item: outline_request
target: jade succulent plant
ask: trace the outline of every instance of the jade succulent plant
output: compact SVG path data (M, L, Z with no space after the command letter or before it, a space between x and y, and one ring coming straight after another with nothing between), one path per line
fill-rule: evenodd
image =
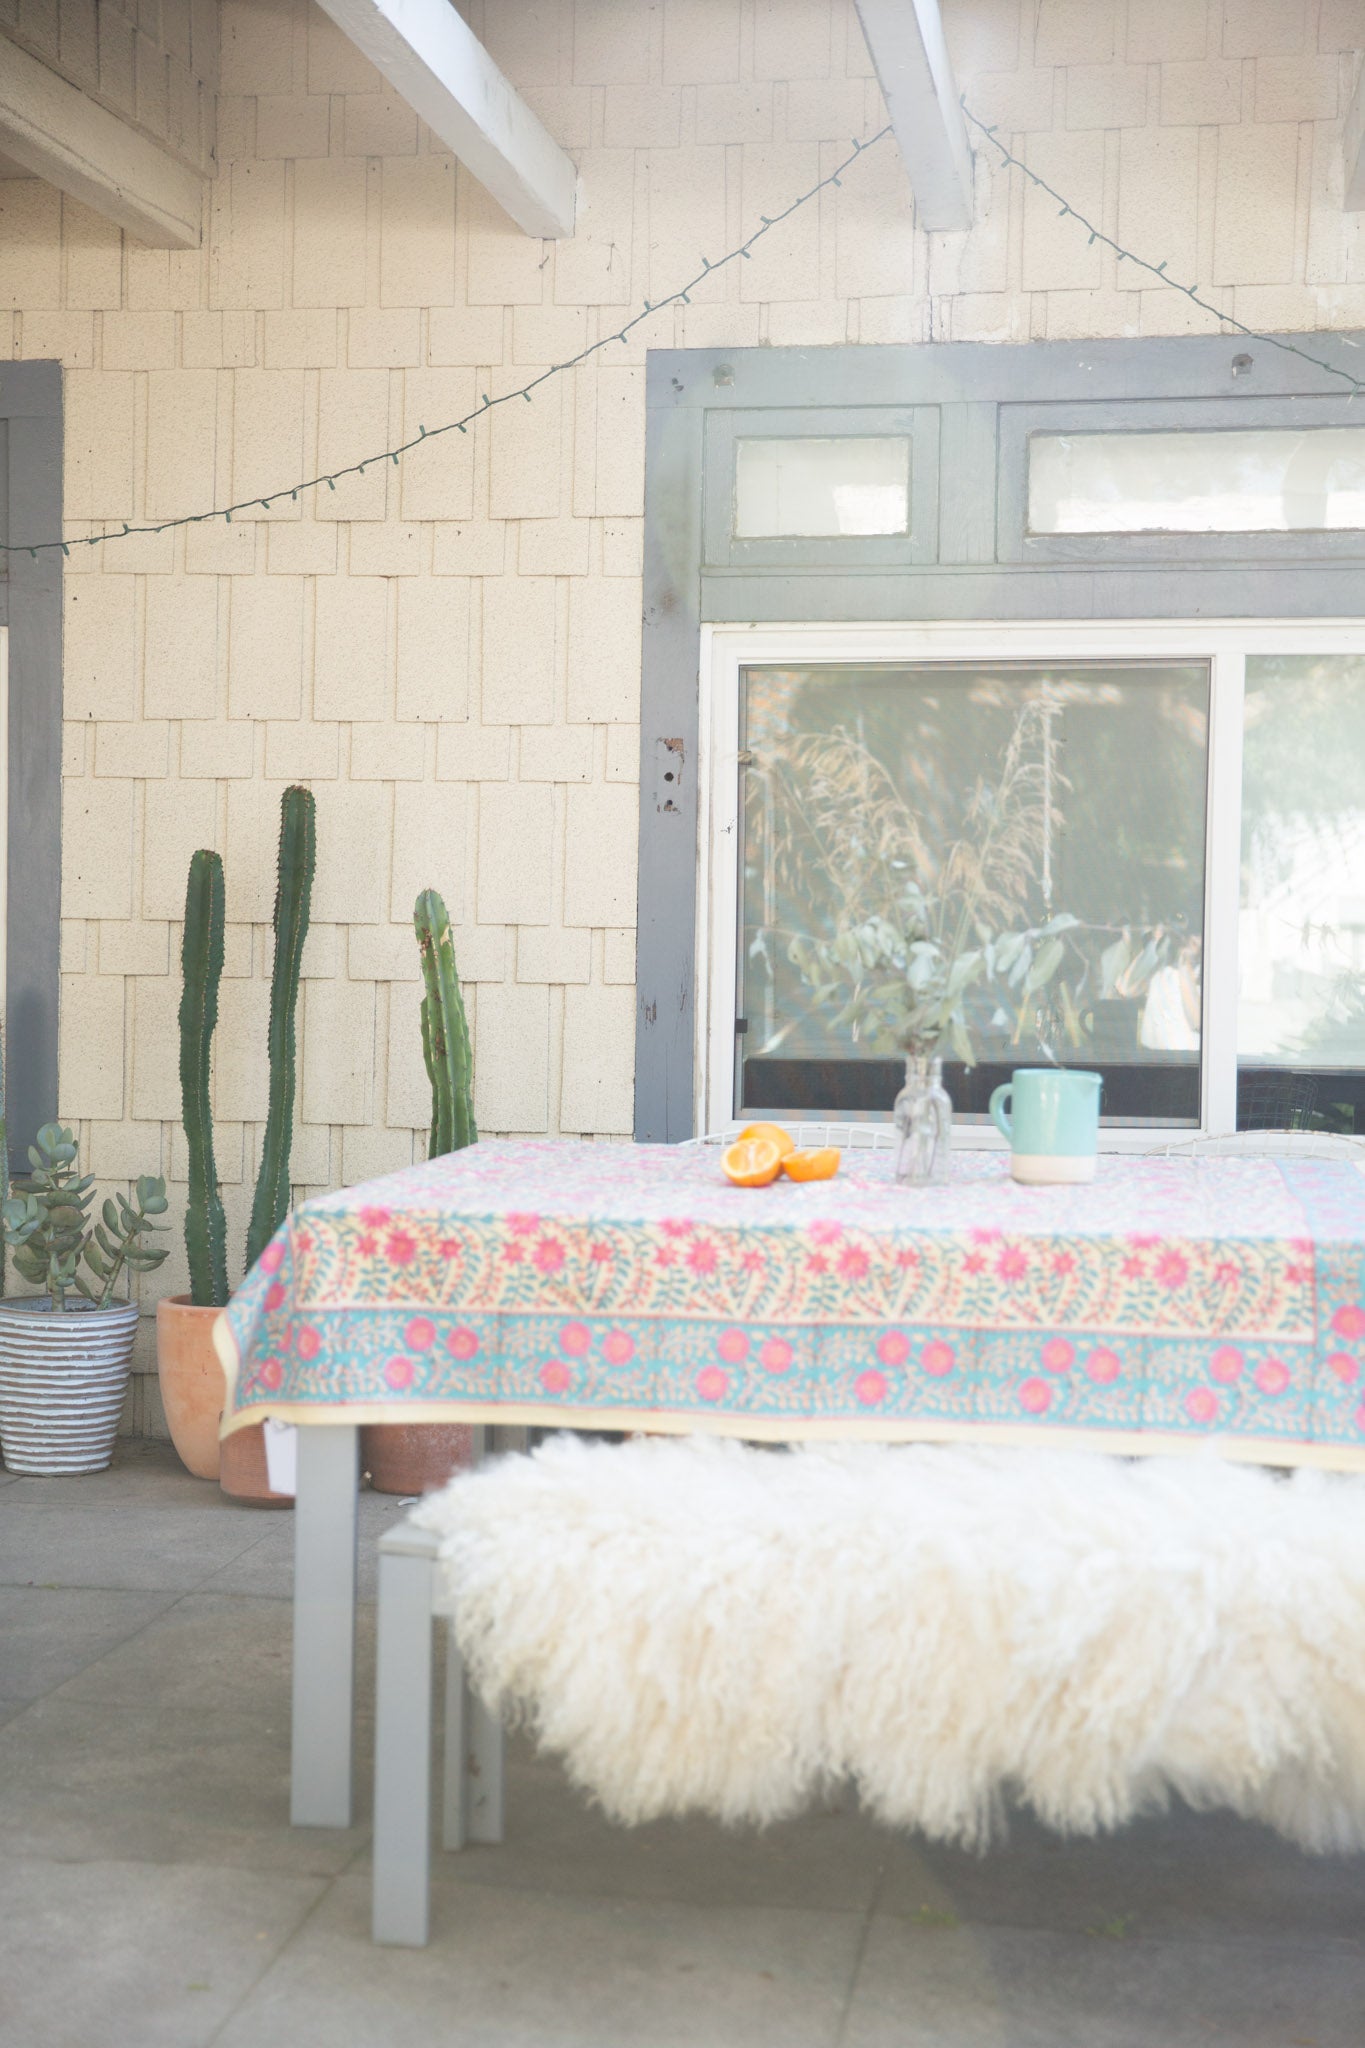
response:
M99 1310L110 1306L121 1276L155 1269L167 1256L167 1250L140 1243L143 1233L167 1228L153 1220L168 1209L164 1180L157 1176L139 1176L134 1204L120 1191L105 1199L97 1219L87 1215L94 1193L94 1176L79 1174L77 1145L71 1129L49 1122L38 1130L35 1145L28 1148L31 1172L0 1210L5 1241L12 1251L14 1266L23 1279L47 1292L55 1310L65 1311L70 1288Z

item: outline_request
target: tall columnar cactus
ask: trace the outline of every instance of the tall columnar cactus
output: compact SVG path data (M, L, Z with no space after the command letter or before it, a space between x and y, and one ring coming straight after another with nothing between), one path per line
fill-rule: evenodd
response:
M269 1028L269 1109L247 1241L247 1266L252 1267L288 1212L290 1188L289 1167L296 1082L295 1057L296 1047L295 1018L302 953L308 927L310 898L315 865L315 801L310 790L294 785L283 792L277 890L274 915L275 948L272 979Z
M433 1106L428 1158L460 1149L477 1140L472 1091L472 1053L467 1020L456 968L453 940L444 901L436 890L423 890L416 900L414 919L426 991L421 1008L422 1047L432 1088Z
M217 1018L219 984L224 960L224 880L222 859L216 852L200 849L192 855L187 886L182 953L183 990L179 1013L182 1114L188 1149L189 1180L185 1227L192 1304L196 1306L225 1306L229 1295L226 1256L226 1224L214 1157L210 1086L211 1045Z

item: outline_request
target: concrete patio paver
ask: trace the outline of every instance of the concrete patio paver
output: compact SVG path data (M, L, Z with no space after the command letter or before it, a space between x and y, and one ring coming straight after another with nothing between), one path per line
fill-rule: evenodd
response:
M1107 1839L1065 1843L1017 1816L1007 1845L981 1859L876 1829L845 1799L763 1834L677 1820L630 1832L612 1827L519 1738L510 1745L508 1841L434 1862L431 1947L422 1952L374 1950L368 1939L369 1832L288 1828L290 1515L244 1509L180 1472L169 1450L129 1447L111 1473L92 1480L0 1483L0 2048L365 2048L452 2039L469 2048L1017 2048L1360 2048L1365 2028L1365 1858L1307 1858L1263 1829L1179 1808ZM373 1607L359 1610L358 1811L369 1813ZM365 1496L361 1516L369 1588L375 1536L402 1509L386 1497Z

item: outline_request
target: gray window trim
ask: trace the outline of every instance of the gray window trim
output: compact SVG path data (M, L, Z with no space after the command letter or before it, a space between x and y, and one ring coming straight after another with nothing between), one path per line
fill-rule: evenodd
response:
M1357 424L1360 417L1339 380L1266 342L1203 337L1106 342L650 351L647 369L635 1138L675 1142L694 1134L698 697L701 622L1141 618L1360 617L1365 534L1033 537L1023 533L1027 433L1081 424L1147 422ZM735 417L768 414L786 430L800 413L853 434L906 409L937 411L937 558L887 562L885 540L761 545L768 559L716 539L717 508L726 507ZM1342 349L1343 367L1353 372L1359 356Z
M62 662L62 554L54 550L32 557L23 552L7 556L7 573L0 581L9 633L6 1028L8 1133L11 1156L22 1165L36 1129L57 1114L60 945ZM0 365L0 539L59 536L63 528L61 366L52 361Z

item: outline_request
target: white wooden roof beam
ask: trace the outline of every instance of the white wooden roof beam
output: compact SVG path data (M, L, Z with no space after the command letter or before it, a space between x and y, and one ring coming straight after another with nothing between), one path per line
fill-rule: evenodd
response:
M944 37L938 0L855 0L857 11L915 199L918 224L932 230L961 230L972 223L972 159Z
M323 9L523 230L536 237L560 238L574 232L576 168L509 83L449 0L318 0Z
M0 34L0 152L31 175L49 182L154 247L197 248L202 236L204 178L4 36Z

